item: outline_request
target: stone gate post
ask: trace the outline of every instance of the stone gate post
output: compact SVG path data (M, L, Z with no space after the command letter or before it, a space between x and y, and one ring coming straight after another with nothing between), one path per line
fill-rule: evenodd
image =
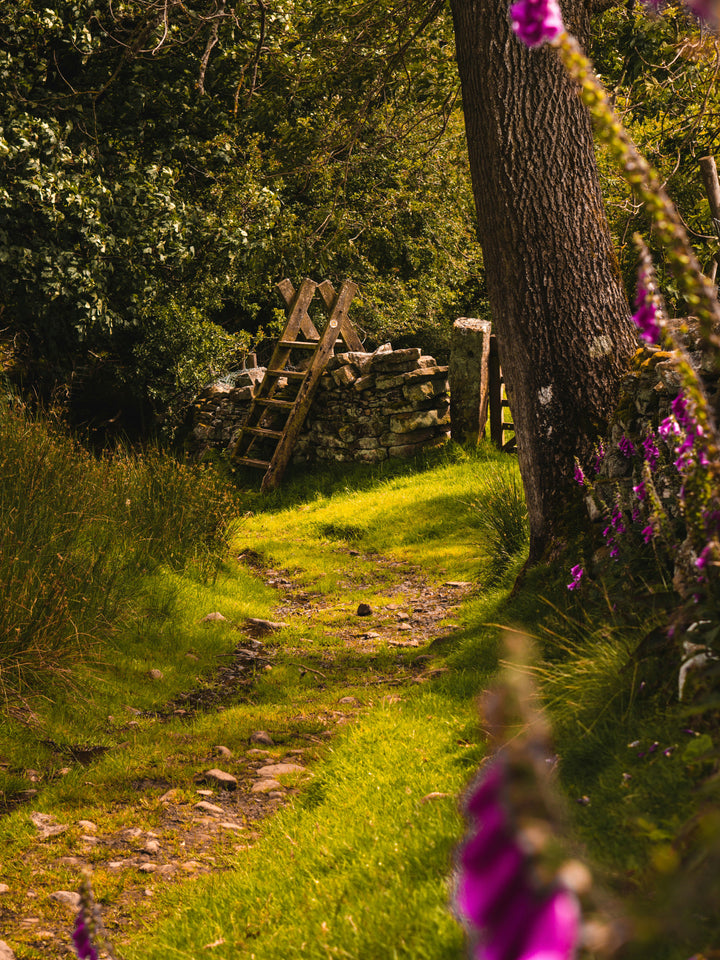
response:
M449 369L451 438L459 443L476 442L484 436L487 416L489 391L488 366L490 347L491 325L490 321L471 318L458 318L453 325Z

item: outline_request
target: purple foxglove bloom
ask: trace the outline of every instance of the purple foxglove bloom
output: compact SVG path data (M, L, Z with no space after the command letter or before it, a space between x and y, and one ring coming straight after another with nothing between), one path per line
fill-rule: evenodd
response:
M567 590L573 590L577 588L584 575L584 570L582 566L578 564L571 568L572 581L567 586Z
M647 493L645 487L645 483L642 479L638 484L633 486L633 490L636 495L638 500L642 502L646 499Z
M572 960L579 935L579 908L572 894L557 886L538 891L530 873L530 862L514 830L511 812L507 806L506 785L509 772L501 755L485 767L466 804L470 835L460 853L456 905L473 932L480 938L474 953L475 960Z
M679 425L683 427L687 427L690 419L687 405L687 401L684 395L680 392L672 402L671 407L672 413Z
M510 7L510 13L512 28L520 40L529 47L535 47L554 40L564 33L565 29L560 8L556 0L520 0Z
M654 530L653 525L649 524L642 530L642 534L644 541L647 545L654 536Z
M628 438L623 435L618 443L618 450L627 458L634 456L635 450L634 445Z
M640 518L640 512L638 508L634 508L631 515L631 519L633 523L635 523L639 522Z
M637 293L635 304L636 310L632 318L635 323L642 338L648 343L657 343L661 335L661 329L658 319L658 308L650 292L645 286L641 270L638 280Z
M620 507L616 506L611 516L611 526L605 529L610 531L610 538L612 538L613 534L624 534L626 530L623 520L623 515Z
M76 918L74 929L72 935L75 951L79 960L98 960L99 954L97 949L92 942L92 932L88 924L85 910L81 909Z
M680 426L673 416L669 416L660 423L658 430L659 433L665 440L672 436L678 436L681 432Z
M582 486L585 482L585 475L580 464L576 461L574 473L574 478L577 483Z
M659 458L659 451L656 444L655 436L651 434L642 442L644 458L647 462L651 470L654 471L657 465Z
M558 890L542 908L535 921L534 926L517 960L562 960L573 956L580 926L580 909L576 897L567 890Z
M604 459L605 453L605 449L602 441L597 449L594 464L595 474L599 473L602 464Z

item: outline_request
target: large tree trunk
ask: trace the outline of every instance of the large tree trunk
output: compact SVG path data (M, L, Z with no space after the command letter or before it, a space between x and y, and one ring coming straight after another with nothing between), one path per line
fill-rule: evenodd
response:
M563 538L570 505L580 501L573 480L574 456L587 463L593 443L611 411L619 382L637 342L606 220L599 187L590 123L586 111L552 49L528 50L511 34L506 0L451 0L472 178L490 303L517 436L519 462L527 499L531 531L530 560L539 560L552 540Z

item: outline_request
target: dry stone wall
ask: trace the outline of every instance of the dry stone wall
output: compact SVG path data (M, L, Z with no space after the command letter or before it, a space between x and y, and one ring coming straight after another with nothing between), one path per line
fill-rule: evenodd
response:
M376 462L395 457L411 457L422 448L446 442L450 428L448 370L418 348L395 350L387 343L372 353L353 352L337 354L329 360L294 451L292 462L307 463L330 460ZM198 456L210 448L223 450L230 446L248 415L252 398L263 376L264 368L253 368L229 376L205 388L194 403L187 444L192 454ZM281 399L283 384L281 380L277 397Z

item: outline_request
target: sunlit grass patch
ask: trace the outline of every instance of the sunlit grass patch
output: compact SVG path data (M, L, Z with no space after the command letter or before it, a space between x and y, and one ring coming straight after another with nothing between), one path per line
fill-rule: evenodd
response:
M500 454L489 444L481 444L474 452L456 448L456 455L419 474L406 473L379 480L374 485L340 490L331 497L318 495L301 504L268 509L245 521L232 538L234 546L253 545L291 570L294 565L302 566L305 576L330 578L329 563L338 575L350 566L347 554L327 552L340 542L365 554L377 553L394 555L421 564L428 573L451 579L471 579L478 576L493 549L478 521L478 512L484 498L501 477L511 484L517 476L517 465L513 458ZM516 538L512 548L522 550L524 543ZM513 502L517 504L519 488L516 484Z
M225 957L352 957L356 958L460 956L462 934L447 908L453 851L459 825L456 797L467 776L454 741L458 718L448 714L442 701L430 694L376 709L343 737L297 801L267 824L262 841L237 862L236 869L220 878L197 884L191 896L168 897L165 908L173 917L151 936L140 938L127 952L129 958L192 957L207 943L221 941ZM429 794L448 794L427 799Z

